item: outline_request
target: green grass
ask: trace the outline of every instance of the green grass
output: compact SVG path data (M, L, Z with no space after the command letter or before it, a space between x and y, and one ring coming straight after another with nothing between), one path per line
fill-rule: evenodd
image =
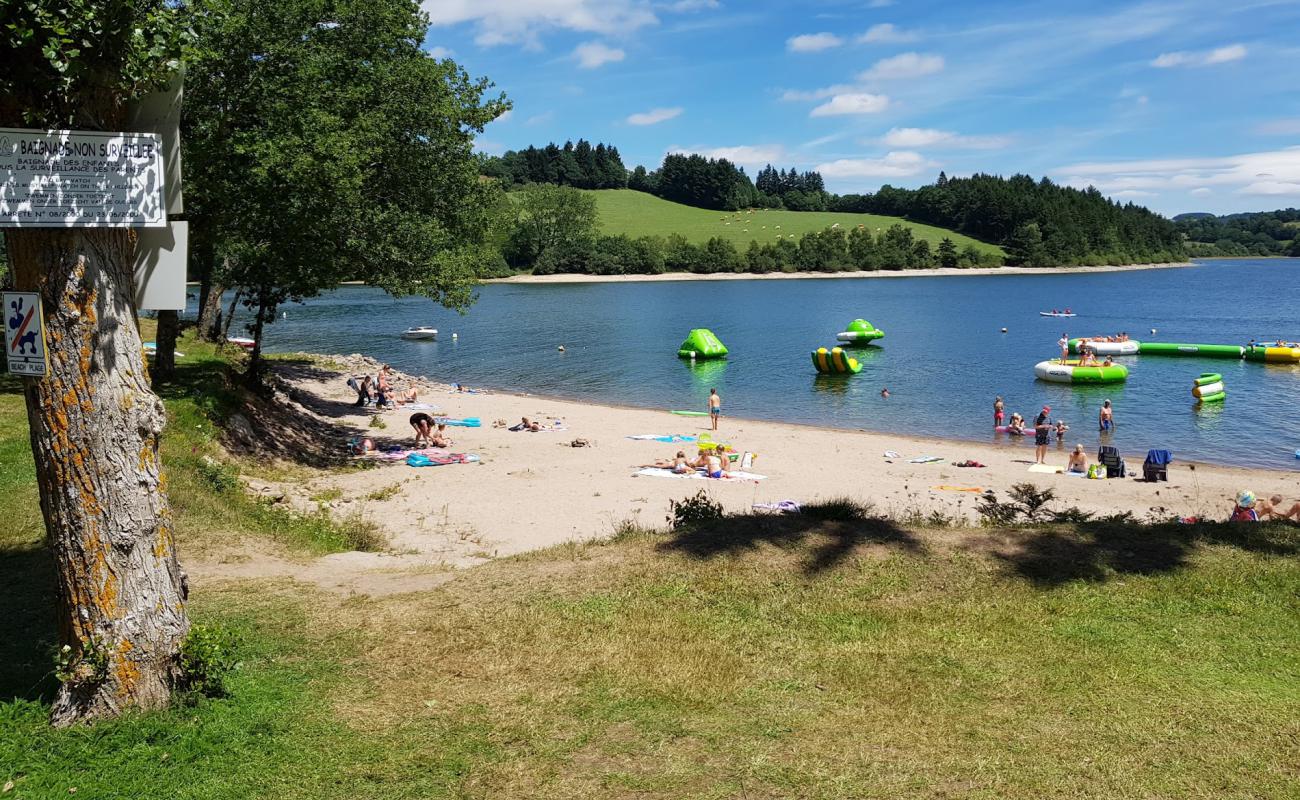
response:
M864 214L821 212L797 212L781 210L757 210L750 212L724 212L701 209L670 202L646 193L630 190L594 190L602 233L633 236L680 234L693 243L702 243L713 237L729 238L742 252L752 239L762 242L775 241L778 234L787 238L793 234L796 242L804 233L822 230L835 224L846 230L862 224L877 234L894 224L901 224L911 228L915 237L929 241L933 249L945 238L951 238L959 249L973 243L981 252L1004 254L1000 248L945 229L909 222L901 218Z

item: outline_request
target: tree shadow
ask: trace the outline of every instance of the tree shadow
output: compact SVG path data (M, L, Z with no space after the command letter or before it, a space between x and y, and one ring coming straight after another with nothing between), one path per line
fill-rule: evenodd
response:
M818 513L814 506L813 513L785 514L738 514L676 528L668 541L660 543L656 548L662 552L677 552L703 561L723 556L733 557L757 551L761 545L771 545L786 550L802 549L808 551L803 563L803 573L813 575L827 571L842 563L861 547L872 545L882 545L910 552L922 552L922 544L912 533L885 518L855 514L839 519L829 519Z
M27 547L0 547L0 579L4 584L4 590L0 592L0 703L14 698L47 701L52 698L57 685L52 673L53 667L52 654L58 638L55 614L56 603L54 566L47 548L40 544Z
M1012 574L1043 587L1054 587L1077 581L1101 582L1124 575L1148 575L1172 572L1183 567L1199 547L1206 545L1230 546L1252 553L1280 556L1300 556L1300 526L1283 523L1204 523L1192 525L1169 523L1150 525L1134 522L1098 521L1051 529L1024 531L1015 543L994 554Z

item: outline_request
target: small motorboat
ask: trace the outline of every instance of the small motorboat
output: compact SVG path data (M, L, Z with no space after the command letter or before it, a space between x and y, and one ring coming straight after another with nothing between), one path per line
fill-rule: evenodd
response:
M228 343L236 345L245 349L246 350L250 350L254 347L255 343L254 339L243 337L228 337L225 339Z
M1040 311L1039 314L1045 317L1075 317L1078 315L1074 312Z
M434 328L425 326L407 328L400 336L405 339L418 340L432 340L436 339L438 331Z

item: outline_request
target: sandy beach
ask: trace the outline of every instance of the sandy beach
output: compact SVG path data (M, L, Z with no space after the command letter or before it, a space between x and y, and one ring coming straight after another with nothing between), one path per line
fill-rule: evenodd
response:
M1026 267L952 268L839 272L835 273L807 272L757 274L753 273L723 273L703 274L679 272L653 275L606 275L564 274L536 275L524 274L503 278L485 280L484 283L540 283L544 284L690 281L818 279L876 279L926 277L1005 276L1038 274L1101 273L1180 268L1194 266L1192 262L1085 267L1034 268Z
M1131 477L1101 481L1030 471L1034 450L1031 439L1002 444L939 440L722 417L717 439L740 451L758 454L749 472L765 476L764 480L690 479L637 475L639 466L672 456L680 449L694 456L694 445L629 439L636 435L697 435L708 429L708 419L648 410L498 392L458 392L450 387L399 375L397 388L419 387L419 401L452 418L479 417L483 427L449 428L454 441L448 452L478 455L479 462L413 469L403 461L377 461L370 470L319 472L319 477L279 484L252 483L251 488L308 511L323 503L335 514L360 513L380 524L390 543L386 552L329 555L320 569L371 573L385 582L394 571L453 568L568 542L607 536L626 520L653 527L664 526L669 502L705 490L730 511L749 510L753 504L853 496L896 518L916 520L937 512L979 524L975 508L979 493L992 489L1004 498L1009 487L1027 481L1056 490L1058 510L1072 506L1101 515L1129 511L1139 518L1185 516L1226 517L1236 492L1246 487L1261 496L1300 494L1295 474L1177 462L1169 469L1169 482L1149 483ZM346 375L374 372L378 365L359 356L333 357L308 371L277 368L298 402L288 401L291 412L330 425L344 425L384 446L411 446L410 408L381 411L351 406L356 395L346 386ZM493 423L516 424L523 416L565 429L541 432L512 432ZM1053 441L1047 462L1063 467L1067 451ZM1124 452L1130 471L1140 473L1144 452ZM971 468L953 466L968 459L987 466ZM942 459L931 463L912 463L923 455Z

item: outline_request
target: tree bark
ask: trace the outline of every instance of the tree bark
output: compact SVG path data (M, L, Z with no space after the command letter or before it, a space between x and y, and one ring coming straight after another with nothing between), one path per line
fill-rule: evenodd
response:
M243 289L236 289L232 297L231 302L226 317L222 326L221 332L218 340L220 344L224 345L229 335L231 325L234 319L237 306L242 296Z
M220 340L222 331L221 326L221 302L225 287L208 279L201 287L199 315L197 325L199 337L204 341L215 342Z
M155 390L175 379L175 364L176 346L180 325L178 312L174 310L159 310L157 314L157 326L154 365L151 371L152 386Z
M72 670L59 689L50 714L53 725L62 726L114 716L128 709L157 709L167 706L178 675L178 651L189 625L158 449L165 418L162 403L151 390L135 315L132 267L135 235L127 229L84 228L63 230L9 230L6 237L17 289L41 292L50 370L45 378L23 380L42 511L57 572L58 613L61 642L71 648Z

